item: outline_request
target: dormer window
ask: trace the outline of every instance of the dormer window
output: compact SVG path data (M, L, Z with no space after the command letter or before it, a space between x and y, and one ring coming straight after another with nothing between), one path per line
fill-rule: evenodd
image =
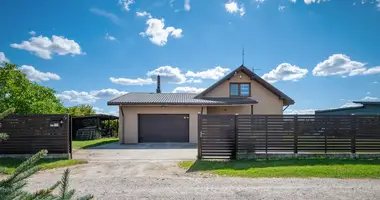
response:
M233 97L250 97L251 95L251 87L250 83L230 83L230 96Z

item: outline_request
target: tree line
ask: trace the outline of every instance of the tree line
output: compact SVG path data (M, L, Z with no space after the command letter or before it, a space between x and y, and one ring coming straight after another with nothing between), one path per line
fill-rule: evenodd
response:
M4 112L10 108L14 109L14 114L69 114L73 116L82 116L95 114L93 107L89 105L80 105L69 107L65 107L61 101L55 96L56 91L52 89L38 84L29 80L24 73L19 70L17 65L8 63L4 63L6 64L0 68L0 113Z

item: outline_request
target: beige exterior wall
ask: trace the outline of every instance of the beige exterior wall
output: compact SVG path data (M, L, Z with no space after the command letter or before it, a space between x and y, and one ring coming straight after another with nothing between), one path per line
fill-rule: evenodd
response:
M120 124L120 143L138 143L138 114L189 114L189 143L197 143L198 139L198 115L201 111L201 106L169 106L165 107L157 106L122 106L118 108L123 110L124 116L123 118L121 114L121 110L119 115L121 118L118 120L125 122ZM207 115L207 109L204 108L203 113Z
M228 81L221 84L209 92L204 96L209 97L229 97L229 83L244 83L251 82L251 90L252 98L258 101L260 103L255 104L253 110L253 114L283 114L283 101L277 96L267 89L255 81L252 81L246 74L242 72L238 72L237 74ZM232 107L208 107L208 114L232 114L236 113L241 114L250 114L250 105L245 106L237 107L236 106Z

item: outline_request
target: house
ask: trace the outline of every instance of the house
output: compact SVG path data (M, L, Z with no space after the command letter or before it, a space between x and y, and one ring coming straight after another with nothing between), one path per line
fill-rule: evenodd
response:
M160 84L160 78L157 76L157 89L156 93L129 93L108 102L108 105L119 106L119 131L120 143L164 142L184 142L197 143L198 139L198 114L279 114L283 114L283 107L294 104L294 100L289 97L264 80L246 67L242 65L208 88L199 94L179 93L161 93Z
M360 115L380 115L380 101L374 102L376 101L354 101L352 102L358 104L357 106L353 107L348 107L332 109L318 110L315 111L315 115L353 115L351 114Z

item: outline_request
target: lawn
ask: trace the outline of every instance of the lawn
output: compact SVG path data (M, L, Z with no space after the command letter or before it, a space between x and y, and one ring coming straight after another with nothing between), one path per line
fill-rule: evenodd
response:
M179 165L184 168L188 169L188 172L210 172L219 175L225 176L248 177L252 178L267 177L294 177L307 178L311 177L330 178L380 178L380 159L342 159L320 158L304 158L302 159L291 159L251 160L229 161L207 161L203 160L193 161L188 161L180 162Z
M95 140L77 141L73 141L72 144L73 149L84 149L93 147L110 143L116 142L120 139L118 138L103 138Z
M81 160L77 160L73 159L69 160L65 159L41 159L38 163L40 166L42 171L43 170L57 168L63 167L80 164L84 164L88 162L87 161ZM18 166L26 159L5 158L0 158L0 173L9 174L11 174L16 168Z

